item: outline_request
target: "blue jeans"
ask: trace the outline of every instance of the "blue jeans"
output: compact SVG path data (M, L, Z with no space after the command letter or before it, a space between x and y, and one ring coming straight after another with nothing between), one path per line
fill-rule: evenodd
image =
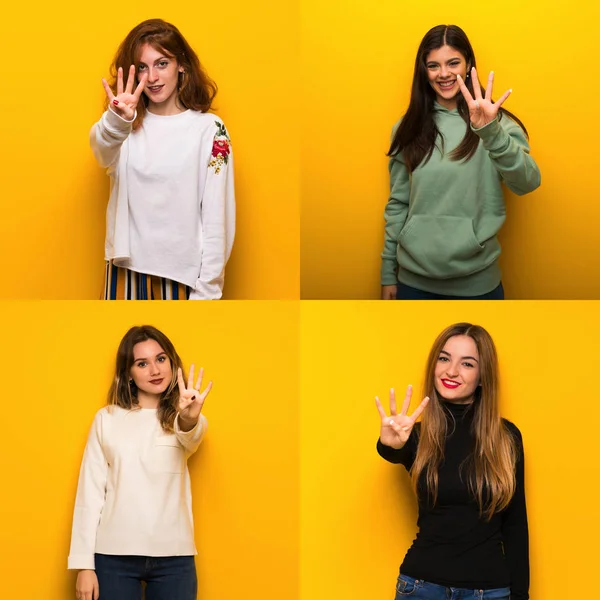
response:
M427 582L401 574L400 575L397 583L395 600L401 600L405 598L410 598L416 600L510 600L510 588L498 588L485 590L447 587Z
M126 556L95 554L95 569L99 584L99 591L101 600L142 600L142 581L146 582L146 589L145 596L146 600L197 600L197 580L194 557L190 556L160 557Z
M451 296L422 291L399 282L397 285L397 292L396 299L399 300L504 300L504 290L501 282L493 291L477 296Z

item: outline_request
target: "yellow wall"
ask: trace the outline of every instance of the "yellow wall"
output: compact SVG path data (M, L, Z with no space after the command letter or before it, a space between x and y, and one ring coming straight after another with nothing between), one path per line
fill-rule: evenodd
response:
M578 587L556 586L557 573L565 581L574 581L595 568L595 541L600 535L600 510L594 500L600 478L597 444L600 398L595 381L599 333L598 302L406 303L400 312L396 303L362 302L275 302L209 303L198 304L0 301L5 379L0 459L4 493L0 495L2 572L12 576L0 578L0 598L63 600L73 593L74 575L66 570L72 513L80 461L92 416L103 403L112 372L115 349L125 330L133 324L152 323L170 335L187 366L194 360L216 384L204 408L211 430L191 462L200 582L199 599L222 600L242 594L249 600L305 599L390 600L397 569L415 533L416 505L402 468L385 463L374 451L380 422L372 398L377 394L386 400L390 385L401 391L410 382L419 396L424 361L434 337L449 323L467 319L485 326L495 339L500 356L502 414L517 424L524 435L527 464L526 484L531 539L532 599L565 600L577 597Z
M300 543L302 599L387 600L393 598L398 568L416 532L416 506L404 468L387 463L375 452L380 423L373 396L380 395L387 408L389 387L395 387L400 397L408 383L415 385L414 404L420 395L425 358L437 334L450 323L467 320L486 326L497 344L501 372L501 413L519 426L524 438L526 457L526 489L530 530L531 600L572 600L581 596L579 582L597 571L597 540L600 533L600 509L595 499L599 491L600 472L597 428L600 417L600 396L596 382L600 326L597 303L539 302L474 303L409 303L401 315L395 303L320 303L302 304L301 385L301 539Z
M209 421L209 433L190 463L198 555L199 599L220 600L242 596L250 600L274 600L298 598L298 335L299 309L298 303L219 303L179 304L174 312L172 303L136 303L134 310L124 303L115 308L113 303L0 302L4 323L2 335L5 373L0 461L2 476L0 547L1 564L0 598L60 600L74 597L75 574L66 570L72 515L80 463L88 431L96 411L104 405L119 341L129 326L148 322L162 329L173 341L187 367L192 361L205 367L206 377L214 380L214 386L203 409Z
M302 298L343 299L378 298L380 257L383 241L383 213L389 190L386 155L392 126L407 108L416 51L425 32L441 23L457 24L465 30L474 47L483 82L491 69L496 73L495 98L509 88L515 90L504 106L521 118L530 132L532 152L542 171L542 187L528 197L507 196L508 218L502 232L504 283L508 299L600 299L600 252L598 187L600 183L597 146L600 129L597 118L587 115L586 99L600 95L600 81L588 62L598 52L592 29L600 18L600 5L592 0L583 0L575 5L557 2L507 0L500 5L492 3L474 4L433 0L425 4L389 0L357 2L302 0L302 77L303 83L301 264Z
M63 0L57 3L13 3L3 11L7 27L2 40L3 54L11 57L4 61L5 92L0 95L2 143L0 147L1 191L0 248L5 259L0 294L1 299L99 299L103 278L104 218L109 189L108 178L95 162L89 147L88 130L101 115L104 93L100 79L106 76L117 47L130 29L144 19L159 17L178 25L220 88L215 107L230 131L236 160L237 234L232 256L227 268L225 299L290 299L299 297L299 161L297 112L298 12L294 5L281 4L275 8L266 0L251 3L235 0L215 4L188 1L167 3L151 0L118 6Z

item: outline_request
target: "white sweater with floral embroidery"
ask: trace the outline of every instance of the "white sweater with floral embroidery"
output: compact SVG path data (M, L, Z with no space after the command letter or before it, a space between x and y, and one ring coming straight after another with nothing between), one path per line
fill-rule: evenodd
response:
M82 462L75 504L68 569L94 569L95 563L94 554L154 556L185 556L197 554L194 539L190 477L186 463L187 459L199 447L207 427L207 420L202 414L197 424L190 432L181 432L176 417L173 434L165 434L157 418L157 409L128 410L116 406L104 408L97 412L90 431Z
M90 135L93 152L100 165L108 170L111 180L111 190L106 223L105 258L120 266L141 273L163 277L186 284L192 288L190 299L219 299L222 295L225 265L231 253L235 230L235 203L232 153L227 132L221 120L213 114L189 110L175 115L161 116L147 112L141 127L132 133L132 122L126 121L109 109L93 127Z

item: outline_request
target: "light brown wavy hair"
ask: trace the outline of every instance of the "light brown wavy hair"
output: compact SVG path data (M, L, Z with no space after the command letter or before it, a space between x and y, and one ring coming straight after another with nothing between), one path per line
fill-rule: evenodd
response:
M179 31L175 26L161 19L151 19L142 22L130 31L118 49L110 69L111 87L114 91L116 87L118 68L122 67L125 85L130 66L135 65L137 74L138 70L142 45L148 44L158 51L163 52L168 57L176 60L178 65L184 67L184 73L179 73L178 90L178 101L187 109L205 112L209 110L218 90L216 83L210 78L201 64L197 55ZM137 116L133 124L133 130L138 129L142 124L148 105L148 97L143 93L137 107ZM108 105L108 98L105 102L105 110Z
M516 443L511 433L503 423L499 413L498 396L498 363L495 345L490 335L483 327L467 323L457 323L446 328L434 342L427 361L424 390L430 401L422 416L419 440L415 460L411 470L412 485L417 494L419 477L425 472L426 490L434 504L438 491L438 470L444 458L444 450L448 427L446 412L441 403L442 399L435 388L435 368L442 349L451 337L462 335L472 337L477 347L479 355L480 379L472 408L474 412L472 426L475 443L474 451L461 466L461 477L466 476L469 488L479 506L480 514L489 520L493 514L506 508L514 494L516 485L515 470L517 455Z
M172 343L167 336L153 326L145 325L143 326L135 326L129 329L121 341L117 352L115 374L108 396L108 405L115 405L128 410L136 410L140 408L137 396L137 388L132 380L130 372L134 362L133 348L137 343L153 340L159 344L169 359L172 371L172 378L168 387L159 399L157 417L164 431L168 433L172 433L179 400L179 390L177 382L177 369L182 368L182 362Z

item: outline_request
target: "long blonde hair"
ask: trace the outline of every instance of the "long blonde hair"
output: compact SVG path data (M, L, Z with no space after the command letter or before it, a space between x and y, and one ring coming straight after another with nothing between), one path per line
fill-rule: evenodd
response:
M421 419L419 440L415 459L411 471L412 484L417 494L419 477L425 472L426 490L435 504L438 491L438 471L444 457L444 450L447 433L447 416L435 387L435 368L441 352L449 338L459 335L470 336L474 341L479 352L480 380L472 407L473 413L472 432L475 439L475 450L461 466L461 473L466 472L469 489L479 505L480 513L489 520L493 514L506 508L514 494L516 485L515 470L517 451L515 440L503 423L499 413L498 398L498 365L496 349L492 338L483 327L467 323L457 323L446 328L438 337L432 347L427 361L424 391L431 400Z

